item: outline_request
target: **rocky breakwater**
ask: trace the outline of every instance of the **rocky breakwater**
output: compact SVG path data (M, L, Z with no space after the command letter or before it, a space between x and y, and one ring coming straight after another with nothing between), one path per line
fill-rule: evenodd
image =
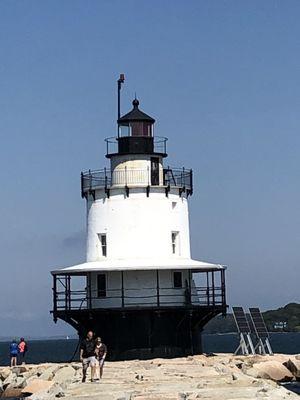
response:
M9 367L0 367L0 398L21 397L28 397L31 399L50 398L58 398L64 396L64 390L70 385L81 381L81 366L78 364L47 364L29 365L23 365L11 368Z
M272 357L266 356L235 356L222 354L209 357L202 355L184 358L168 359L156 359L145 361L138 360L119 362L106 362L103 379L98 383L88 382L81 384L81 367L80 363L64 364L46 364L21 366L14 368L0 367L0 390L2 397L27 396L33 400L56 399L62 397L66 400L100 399L105 400L190 400L203 399L220 400L269 399L273 400L286 399L299 399L298 395L281 386L281 382L286 382L300 380L300 356L277 355Z

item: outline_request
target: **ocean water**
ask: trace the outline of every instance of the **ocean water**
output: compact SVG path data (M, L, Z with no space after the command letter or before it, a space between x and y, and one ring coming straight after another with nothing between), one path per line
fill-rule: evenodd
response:
M70 339L60 339L58 340L36 340L28 341L28 345L29 349L26 360L27 363L58 362L69 362L75 354L74 360L78 360L78 353L76 349L78 345L78 340ZM238 345L239 339L237 334L203 334L202 338L203 342L203 351L206 353L219 353L217 352L233 353ZM270 338L271 345L275 353L294 354L300 354L300 333L273 333ZM0 342L0 364L1 366L9 364L9 342Z

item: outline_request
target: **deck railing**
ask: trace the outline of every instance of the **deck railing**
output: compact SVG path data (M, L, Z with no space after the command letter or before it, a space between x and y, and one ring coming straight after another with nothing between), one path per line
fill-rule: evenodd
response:
M223 304L223 300L222 287L209 288L201 287L194 287L195 292L190 294L177 288L177 294L174 288L160 288L159 295L156 288L132 289L125 289L123 297L120 289L108 289L105 297L97 295L97 291L92 291L90 298L87 291L75 290L67 292L61 291L56 292L56 310L75 310L88 309L90 303L92 308L112 308L146 306L181 306L190 304L196 306L214 306Z
M101 170L87 171L81 173L81 185L82 195L87 192L92 190L104 188L107 189L118 186L133 186L138 185L147 186L151 186L151 173L150 168L144 169L135 169L129 168L110 170L105 168ZM192 170L186 169L172 168L168 167L161 170L159 174L158 182L158 186L174 187L189 191L191 193L193 189L193 175Z
M167 151L167 143L168 139L166 137L158 136L151 137L137 136L123 136L118 137L110 137L105 139L107 156L110 156L116 154L123 154L126 148L129 152L134 151L135 154L140 152L148 154L149 153L166 155ZM141 145L134 149L132 147L130 151L127 147L130 142L134 142ZM136 151L138 149L141 151Z
M101 291L95 290L88 286L82 290L71 290L71 275L54 275L53 297L54 305L54 312L63 310L67 311L103 308L109 308L166 307L188 306L205 307L226 307L225 286L225 270L209 272L213 280L205 286L197 286L189 284L188 286L179 288L169 287L152 287L126 288L122 287L116 288L106 288L104 293ZM214 274L220 272L220 283L216 285L214 279Z

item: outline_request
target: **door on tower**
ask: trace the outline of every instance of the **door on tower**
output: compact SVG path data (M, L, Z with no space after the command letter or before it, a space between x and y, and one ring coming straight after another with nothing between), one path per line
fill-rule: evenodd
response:
M151 185L159 185L159 158L157 157L151 157Z

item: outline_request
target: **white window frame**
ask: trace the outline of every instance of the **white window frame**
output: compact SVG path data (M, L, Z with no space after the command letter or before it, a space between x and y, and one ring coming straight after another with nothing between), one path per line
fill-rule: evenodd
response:
M97 234L99 243L100 251L100 253L99 251L101 257L107 257L107 234L105 233L99 233ZM103 243L103 237L105 237L105 243Z
M180 255L180 232L178 231L172 231L171 234L171 250L173 255Z

